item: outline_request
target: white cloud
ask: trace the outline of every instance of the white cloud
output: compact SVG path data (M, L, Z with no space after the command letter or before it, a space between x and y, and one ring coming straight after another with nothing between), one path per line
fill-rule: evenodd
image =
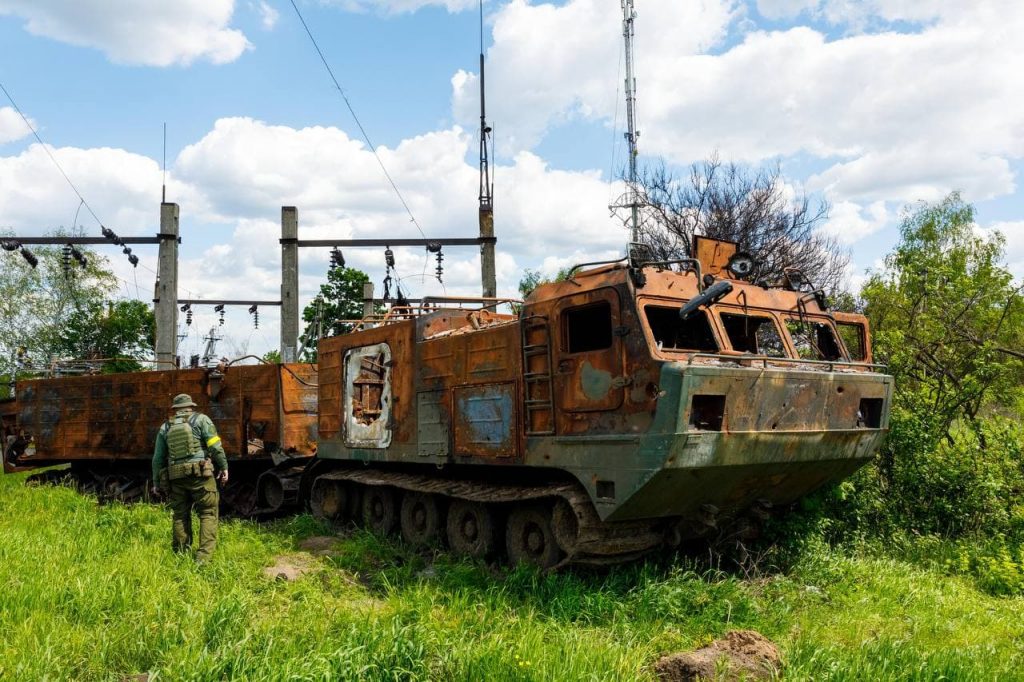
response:
M981 232L988 234L997 231L1002 234L1006 241L1006 262L1009 269L1020 282L1024 282L1024 220L1018 221L1003 221L994 223Z
M155 234L158 220L155 206L159 203L161 175L158 162L123 150L109 148L83 149L66 147L50 149L65 171L106 224L121 234ZM60 227L71 228L77 211L79 223L98 236L99 228L84 207L79 211L79 199L70 188L41 145L34 144L16 156L0 157L0 215L18 231L40 233Z
M375 11L390 14L399 14L415 12L425 7L435 6L444 8L449 12L453 13L476 8L479 0L323 0L328 3L336 5L347 11L356 12Z
M114 62L152 66L188 65L200 58L218 64L235 61L250 45L243 32L229 27L234 8L234 0L178 0L171 2L160 0L0 0L0 15L13 15L26 19L26 29L31 33L75 45L100 49Z
M534 147L550 124L572 118L613 119L622 89L616 78L619 67L622 37L620 0L571 0L563 5L530 4L525 0L514 0L493 15L493 45L488 52L487 76L490 117L495 121L499 147L508 153ZM662 70L661 56L696 54L721 42L737 9L733 0L701 0L693 2L654 0L640 6L636 26L661 27L638 37L637 54L641 112L646 112L655 96L657 72ZM458 72L452 79L455 119L470 127L479 110L479 87L476 74Z
M882 29L834 40L809 27L746 32L738 44L710 55L739 25L743 11L727 0L681 3L671 0L651 0L643 5L636 21L637 42L638 116L641 153L685 164L717 150L726 159L754 162L800 154L835 162L817 178L832 200L904 202L940 196L952 189L963 189L967 198L980 199L1012 192L1016 186L1009 162L1024 156L1024 93L1009 74L1024 71L1024 52L1017 43L1024 28L1024 4L993 0L967 3L913 2L806 2L802 0L762 1L762 11L780 16L805 10L825 13L835 21L857 22L862 14L882 23ZM615 115L620 18L614 0L570 0L564 6L534 5L515 0L494 16L494 44L488 55L489 104L500 144L506 152L533 148L551 127L574 116L622 124L622 114ZM455 117L469 127L477 109L476 75L460 72L452 78ZM924 22L912 29L891 22Z
M280 17L278 10L264 0L259 0L258 9L261 19L262 27L266 30L272 30L276 25Z
M10 107L2 107L0 110L0 144L3 144L19 140L31 134L31 131L17 111ZM35 122L31 123L35 128Z
M821 229L837 238L842 243L847 245L852 244L877 232L886 226L892 217L884 201L877 201L866 207L850 201L842 201L832 204L828 220Z

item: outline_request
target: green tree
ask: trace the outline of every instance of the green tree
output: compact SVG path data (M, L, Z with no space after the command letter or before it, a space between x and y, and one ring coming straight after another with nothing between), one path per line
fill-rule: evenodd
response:
M303 320L307 323L299 343L304 347L303 360L315 363L317 355L317 344L319 339L351 332L355 326L355 322L363 318L363 287L369 280L368 275L358 269L345 267L329 269L327 283L321 285L319 295L303 310Z
M1022 288L1003 265L1004 239L999 233L988 236L977 234L972 206L955 193L935 205L922 204L902 217L900 242L885 260L885 269L872 274L860 293L872 323L876 356L895 375L899 403L914 410L942 436L948 436L953 425L962 419L980 436L977 420L983 408L1012 401L1024 374L1024 303L1021 299Z
M61 356L87 360L104 360L103 373L138 371L144 367L137 361L148 358L155 343L155 316L149 305L139 300L118 300L76 308L68 317L65 327L57 331L53 345L54 352Z
M539 271L528 268L524 269L524 273L518 285L518 289L522 298L526 299L539 285L566 281L569 277L571 267L566 267L560 269L553 278L546 277Z

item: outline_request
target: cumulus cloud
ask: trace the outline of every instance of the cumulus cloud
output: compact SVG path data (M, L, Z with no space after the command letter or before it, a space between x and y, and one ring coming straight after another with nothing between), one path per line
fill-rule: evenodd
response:
M613 119L622 91L615 74L620 73L621 25L622 15L619 0L571 0L563 5L531 4L525 0L514 0L497 11L492 18L494 43L488 52L488 103L492 119L498 123L499 143L507 153L534 147L551 124L574 118ZM661 28L641 36L637 53L641 111L647 111L655 91L655 73L665 68L660 63L662 55L692 55L720 43L737 11L733 0L700 0L692 2L654 0L642 5L636 25ZM479 111L478 75L459 71L452 79L455 119L469 126Z
M0 0L0 13L23 18L30 33L78 46L100 49L114 62L152 66L188 65L200 59L219 64L235 61L250 45L243 32L229 27L234 9L234 0L177 0L173 2L158 0Z
M412 13L426 7L435 6L444 8L449 12L453 13L476 8L479 0L325 0L330 4L334 4L348 11L358 12L375 11L390 14Z
M769 16L787 16L804 11L823 13L836 22L854 22L865 13L884 28L834 39L810 27L739 32L743 10L727 0L681 3L670 0L645 2L636 21L641 152L685 164L717 150L726 159L754 162L801 154L834 162L817 180L833 201L915 201L962 188L969 199L983 199L1015 190L1010 161L1024 157L1024 94L1009 75L1024 70L1024 53L1017 44L1024 27L1024 5L990 1L966 3L763 0L758 7ZM551 127L575 116L622 124L615 97L620 17L614 0L572 0L561 6L515 1L494 14L494 44L489 53L489 102L506 152L533 148ZM469 126L477 107L476 75L459 71L453 78L453 106L457 119ZM735 44L723 42L731 35L741 38Z
M31 134L31 131L17 111L10 107L2 107L0 110L0 144L3 144L19 140ZM32 121L34 128L36 124Z

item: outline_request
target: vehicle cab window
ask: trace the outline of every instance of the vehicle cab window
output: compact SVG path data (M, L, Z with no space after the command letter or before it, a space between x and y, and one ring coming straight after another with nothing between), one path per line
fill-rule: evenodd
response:
M596 303L566 310L563 315L565 346L565 351L571 354L603 350L611 347L613 338L611 305L606 300Z
M674 351L717 352L719 349L707 313L703 310L697 311L686 320L680 319L678 306L645 305L644 310L646 320L655 342L657 350Z
M835 332L830 324L822 320L787 318L786 326L798 355L801 360L834 361L842 359L842 353Z
M844 345L850 355L851 360L858 362L864 362L867 358L864 325L855 323L846 323L840 322L837 326Z
M770 357L787 357L786 348L774 318L768 316L721 313L721 319L732 348L737 351Z

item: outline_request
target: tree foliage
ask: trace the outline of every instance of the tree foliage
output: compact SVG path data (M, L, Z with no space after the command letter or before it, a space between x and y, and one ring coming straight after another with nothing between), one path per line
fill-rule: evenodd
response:
M307 324L300 338L300 343L304 348L303 359L310 362L315 362L317 355L317 342L322 338L348 333L355 327L354 322L363 318L363 287L370 280L367 274L357 269L345 267L346 268L331 268L328 272L327 282L321 285L319 294L306 307L303 312L303 319Z
M885 269L872 274L862 290L865 309L873 325L876 356L891 368L903 404L928 413L939 433L945 436L960 418L973 425L985 406L1011 403L1024 375L1024 302L1021 288L1003 265L1004 239L999 233L987 237L976 232L973 208L954 193L936 205L923 205L904 215L900 229L901 241L885 260Z
M0 375L8 377L20 369L47 369L55 360L73 359L122 358L119 362L107 363L106 372L139 369L138 361L150 356L154 325L153 316L146 304L138 301L113 301L117 283L105 257L87 249L81 249L88 262L84 269L74 263L66 269L60 247L31 247L39 262L34 270L16 252L0 252Z
M830 293L841 289L849 257L836 240L818 230L828 215L829 205L822 200L813 201L806 195L792 196L779 167L750 171L734 163L724 163L715 156L692 166L685 177L678 177L662 163L642 171L638 183L643 195L639 239L652 250L657 261L692 257L693 236L698 235L737 242L740 250L750 252L758 262L757 279L772 282L781 280L785 268L797 268L810 277L816 286Z

